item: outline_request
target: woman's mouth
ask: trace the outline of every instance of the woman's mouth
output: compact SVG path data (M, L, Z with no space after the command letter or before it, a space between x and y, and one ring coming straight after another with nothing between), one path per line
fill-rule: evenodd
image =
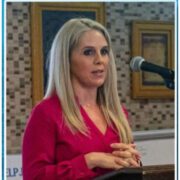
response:
M104 74L104 70L94 70L96 71L92 71L92 72L94 75L99 77L103 75Z

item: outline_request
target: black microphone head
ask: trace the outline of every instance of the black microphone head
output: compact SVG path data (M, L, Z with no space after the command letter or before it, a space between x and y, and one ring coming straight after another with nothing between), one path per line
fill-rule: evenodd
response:
M140 71L141 69L141 65L143 61L145 61L141 56L137 56L133 58L132 59L130 63L130 66L131 70L136 71Z

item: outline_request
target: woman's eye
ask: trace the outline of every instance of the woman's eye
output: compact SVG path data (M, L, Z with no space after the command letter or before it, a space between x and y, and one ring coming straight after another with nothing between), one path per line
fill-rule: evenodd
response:
M104 55L109 55L109 50L107 48L103 48L101 51L101 54Z
M84 55L88 56L89 55L93 55L94 51L91 49L88 49L84 50Z

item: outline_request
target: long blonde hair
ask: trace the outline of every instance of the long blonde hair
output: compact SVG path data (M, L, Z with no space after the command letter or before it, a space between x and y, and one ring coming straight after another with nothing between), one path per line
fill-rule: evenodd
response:
M98 31L102 33L106 40L110 48L110 61L108 69L107 77L103 85L98 88L97 97L97 102L101 107L108 124L110 125L114 124L117 131L122 142L127 143L132 143L132 133L125 115L121 106L120 101L118 94L117 87L117 77L114 57L112 52L110 36L105 27L99 23L90 19L84 18L78 18L76 19L72 19L66 22L56 35L51 47L49 59L50 60L49 67L49 76L46 93L44 98L50 97L55 92L59 98L62 108L66 124L68 125L72 132L78 131L86 135L88 134L88 130L83 120L82 116L80 112L79 106L75 98L75 96L71 82L70 67L70 55L74 47L78 44L79 40L83 33L93 29Z

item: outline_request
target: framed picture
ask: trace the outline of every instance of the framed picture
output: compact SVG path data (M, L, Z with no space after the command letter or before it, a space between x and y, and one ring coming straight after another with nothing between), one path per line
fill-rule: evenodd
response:
M149 62L153 64L168 68L169 69L174 69L174 27L172 23L156 21L134 21L132 25L132 57L140 56ZM167 88L165 81L161 76L155 73L142 71L140 72L132 72L132 98L137 99L144 99L148 98L157 99L162 98L160 99L170 98L170 99L174 97L174 93L173 90Z
M32 44L32 93L33 105L34 105L43 98L47 81L47 69L48 64L47 57L54 37L57 32L62 25L68 20L72 18L83 17L90 18L99 22L105 25L104 12L104 3L84 2L66 2L68 3L60 2L49 2L45 3L41 2L36 2L31 4L31 22Z

